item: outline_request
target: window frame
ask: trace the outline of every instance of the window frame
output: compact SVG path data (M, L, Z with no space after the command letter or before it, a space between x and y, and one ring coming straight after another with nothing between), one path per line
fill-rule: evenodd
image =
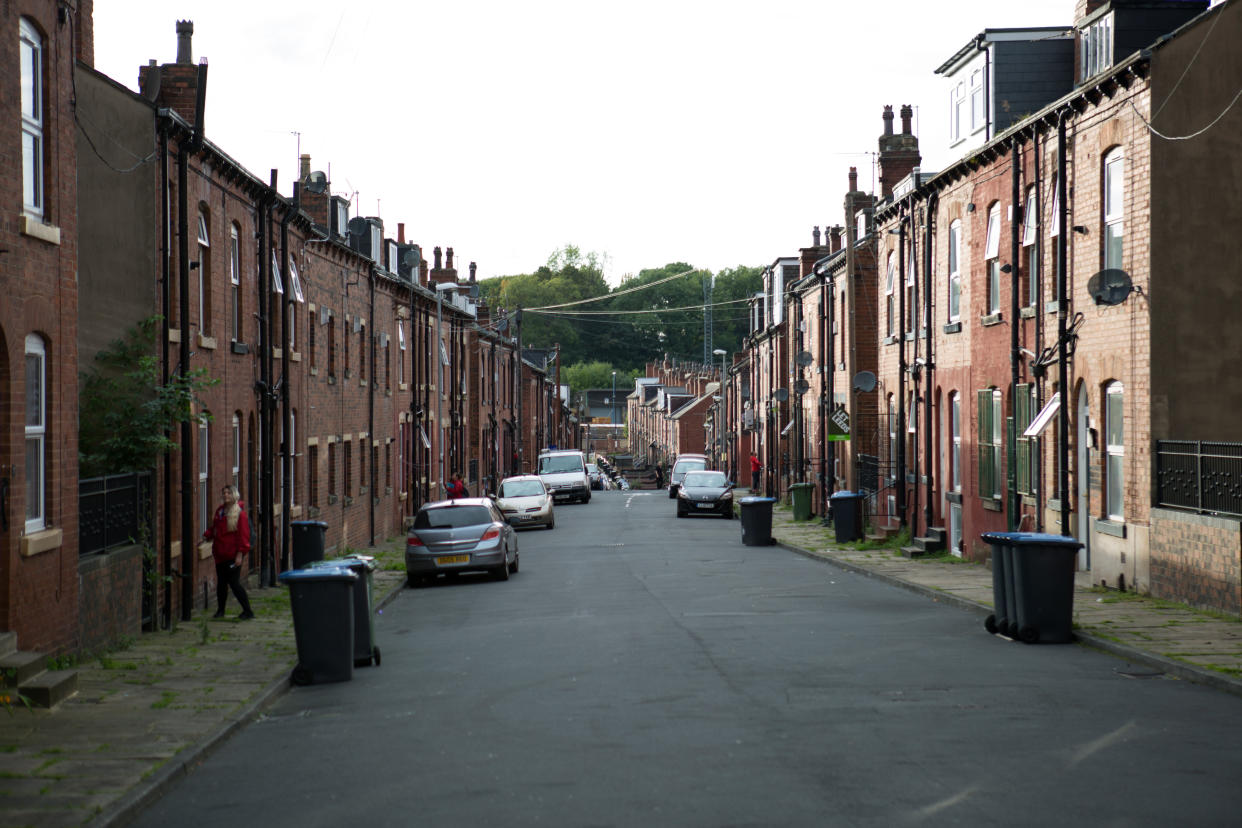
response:
M204 335L209 335L211 328L211 308L210 293L211 289L210 274L210 252L211 248L210 231L210 217L206 210L200 207L198 214L197 234L198 256L198 277L197 281L198 293L199 331Z
M986 315L998 314L1001 308L1000 295L1000 274L999 251L1000 223L1000 202L995 202L989 207L985 243L985 264L987 280L986 301Z
M890 251L887 258L886 281L886 336L894 336L895 297L896 269L895 259L896 251Z
M21 134L23 212L43 219L47 212L45 166L46 147L45 132L46 117L45 113L46 97L45 38L29 18L21 17L19 23L19 107L21 111Z
M950 472L951 490L959 494L962 489L961 458L962 435L961 428L961 394L955 391L950 393L950 418L951 452L950 456L951 468Z
M236 222L231 222L230 228L229 272L231 297L230 305L232 341L237 342L243 341L240 280L241 276L240 255L240 228Z
M211 524L212 515L210 493L210 434L208 422L200 421L198 425L198 471L197 475L198 485L198 513L201 531L205 531Z
M1118 146L1111 149L1103 156L1102 200L1101 198L1103 232L1101 236L1102 240L1102 263L1104 268L1122 269L1124 256L1125 194L1125 155L1123 147Z
M961 317L961 234L963 223L960 219L955 219L950 225L949 229L948 252L948 284L947 319L950 323L959 321Z
M25 404L24 421L24 443L26 467L23 471L26 480L25 491L26 498L24 532L28 534L46 529L48 525L47 514L47 455L48 437L47 344L39 334L31 333L26 336L24 349L25 369L24 400ZM32 447L37 480L32 480L30 471L32 456ZM36 364L35 370L37 382L31 383L32 357ZM32 390L36 396L32 400Z
M1125 470L1124 385L1117 380L1108 384L1104 391L1105 460L1101 484L1105 516L1111 521L1125 522Z

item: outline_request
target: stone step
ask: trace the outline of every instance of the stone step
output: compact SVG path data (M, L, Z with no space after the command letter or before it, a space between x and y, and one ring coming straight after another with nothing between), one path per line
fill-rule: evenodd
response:
M21 684L18 689L19 693L27 698L33 706L50 709L77 692L78 686L78 671L71 670L58 670L44 671L28 681Z
M943 544L948 535L945 527L931 526L933 527L928 527L926 537L933 538Z
M944 551L945 546L943 537L927 536L921 536L912 539L913 546L929 553Z
M0 685L8 687L22 687L28 681L46 669L46 655L39 653L16 651L0 657Z
M17 637L15 632L0 632L0 658L17 650Z

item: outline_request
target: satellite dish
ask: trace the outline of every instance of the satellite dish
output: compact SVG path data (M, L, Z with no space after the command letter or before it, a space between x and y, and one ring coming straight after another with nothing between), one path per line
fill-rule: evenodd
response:
M411 247L404 252L400 263L404 266L411 269L418 269L421 263L421 257L417 248Z
M312 193L321 194L327 190L328 182L326 175L321 171L314 171L309 173L305 181L305 188Z
M805 380L798 380L795 385L795 390L797 394L801 395L806 393L809 389L809 383Z
M802 351L796 355L796 361L799 366L806 367L810 365L814 362L814 357L812 353L808 351Z
M773 398L778 401L783 402L787 400L789 396L788 390L783 388L777 388L773 394Z
M877 385L877 377L872 371L861 371L855 375L852 384L852 388L857 391L864 392L869 392L874 390Z
M1123 270L1112 268L1101 270L1088 280L1088 291L1097 305L1115 306L1123 302L1134 289L1130 276Z
M354 217L348 221L348 231L351 236L360 237L365 236L368 232L370 224L365 218L359 217Z

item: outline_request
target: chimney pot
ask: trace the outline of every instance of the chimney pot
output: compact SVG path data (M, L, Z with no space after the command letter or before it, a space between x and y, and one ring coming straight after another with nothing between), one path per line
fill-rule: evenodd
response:
M472 284L476 282L477 265L474 261L469 264L469 280Z
M912 127L911 127L913 111L911 105L903 105L900 110L900 114L902 122L902 135L908 135L912 134Z
M300 165L299 180L304 182L309 178L311 157L308 153L304 153L300 155Z
M818 248L821 244L821 235L819 226L815 226L813 229L813 246Z
M452 247L448 247L446 250L446 270L453 270L454 268L453 260L454 256L454 252Z
M858 191L857 183L858 179L857 168L852 166L849 168L849 191L854 192Z
M886 105L883 112L884 132L885 137L893 135L893 123L894 117L892 105Z
M404 223L400 222L398 225L398 244L404 244L405 240Z
M442 269L442 251L440 247L436 246L433 251L434 257L434 269L438 271Z
M176 62L180 64L190 65L193 64L191 45L192 37L194 29L193 21L177 21L176 28L178 39L177 55Z

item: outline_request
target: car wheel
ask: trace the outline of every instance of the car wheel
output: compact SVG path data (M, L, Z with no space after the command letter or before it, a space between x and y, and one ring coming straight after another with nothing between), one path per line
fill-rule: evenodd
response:
M670 487L668 491L670 491L668 495L669 499L674 499L676 498L676 494L674 490Z
M677 513L677 517L680 518L684 518L687 516L685 512L679 509L678 509Z
M407 572L407 587L412 589L421 587L425 585L425 581L424 576Z
M495 580L501 581L505 581L509 580L510 570L508 563L502 563L500 566L493 569L492 575Z
M510 573L517 573L519 570L519 565L520 557L517 555L515 555L513 563L510 565L509 570Z
M555 519L553 518L546 524L546 528L549 530L555 529Z

